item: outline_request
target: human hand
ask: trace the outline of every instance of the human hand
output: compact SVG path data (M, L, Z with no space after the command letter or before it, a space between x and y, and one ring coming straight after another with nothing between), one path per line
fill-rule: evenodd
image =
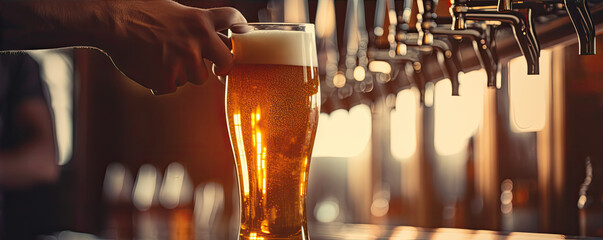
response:
M152 89L154 94L163 94L175 91L177 87L184 85L187 81L196 84L200 84L206 81L209 76L203 58L210 60L215 64L215 74L224 75L229 72L233 64L232 55L229 50L230 40L224 35L218 32L228 28L234 23L246 23L245 19L240 12L233 8L224 8L202 9L185 6L170 0L152 0L150 1L125 1L111 2L116 5L112 21L110 34L101 37L96 45L109 55L113 62L123 74L145 87Z

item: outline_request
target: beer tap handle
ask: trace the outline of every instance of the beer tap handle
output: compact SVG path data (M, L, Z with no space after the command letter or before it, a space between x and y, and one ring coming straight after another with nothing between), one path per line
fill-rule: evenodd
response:
M565 7L568 14L576 31L578 37L579 49L579 55L592 55L596 53L595 45L595 32L594 27L588 6L587 0L564 0Z
M518 12L521 14L517 16L522 16L525 21L526 31L531 32L527 36L530 38L533 43L537 53L537 56L540 56L540 46L539 42L537 38L537 35L535 31L535 26L532 14L533 12L531 8L527 8L523 9L520 9Z
M435 39L433 45L439 65L443 72L445 77L446 77L451 81L452 89L452 96L459 96L459 87L460 85L458 76L460 71L460 62L455 61L456 57L452 50L452 45L448 40Z
M495 30L496 30L495 26L486 26L483 30L480 37L479 41L474 42L474 46L477 50L479 54L483 66L487 73L487 87L496 87L496 79L498 71L498 66L499 60L496 51Z
M447 35L446 41L450 46L451 54L451 58L456 68L460 71L462 71L462 59L461 61L460 57L459 50L460 52L459 43L453 36L449 35L448 37Z
M499 21L509 23L511 26L522 53L527 61L528 73L531 75L539 73L539 45L534 30L533 25L527 23L532 23L531 9L526 9L527 13L527 20L525 19L523 13L512 11L505 13L478 11L471 11L466 13L466 18L468 19L480 21Z
M438 28L431 31L436 35L446 35L451 43L451 49L453 53L453 60L456 64L458 70L462 69L462 65L458 57L455 57L455 53L458 53L458 41L456 37L468 38L471 40L481 65L487 73L488 78L487 81L489 87L494 87L496 84L496 77L498 70L498 66L499 60L496 51L495 32L496 26L485 25L487 26L470 26L464 30L451 30L448 28Z

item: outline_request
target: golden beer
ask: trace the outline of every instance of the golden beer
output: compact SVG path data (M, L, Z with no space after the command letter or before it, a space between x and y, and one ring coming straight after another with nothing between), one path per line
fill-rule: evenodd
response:
M259 25L249 24L256 29L246 33L232 34L233 50L235 65L228 77L226 85L226 110L230 137L235 157L239 182L241 205L240 239L262 240L277 239L308 239L305 204L309 164L319 116L319 83L316 62L313 26L308 24L300 30L282 30L277 27L290 25L270 24L271 29L262 29Z

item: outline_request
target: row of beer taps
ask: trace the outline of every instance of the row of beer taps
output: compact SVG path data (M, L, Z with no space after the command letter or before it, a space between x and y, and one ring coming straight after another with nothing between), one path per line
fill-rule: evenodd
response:
M497 75L500 69L499 59L496 49L496 31L509 25L521 53L526 60L528 74L539 74L540 46L535 29L534 16L541 16L565 14L570 18L577 36L580 55L595 55L595 31L587 0L453 0L442 2L435 0L377 0L375 9L374 32L375 40L369 43L369 36L364 25L363 0L348 0L344 41L346 45L344 57L346 78L352 78L354 69L359 67L368 70L369 60L385 61L405 75L409 84L418 88L423 100L426 84L429 80L423 70L423 59L428 56L435 57L444 77L451 81L453 95L459 95L459 73L463 71L463 63L459 51L460 43L470 41L480 64L487 74L487 85L494 88L497 83ZM449 9L449 14L436 14L436 8L440 10L444 7Z

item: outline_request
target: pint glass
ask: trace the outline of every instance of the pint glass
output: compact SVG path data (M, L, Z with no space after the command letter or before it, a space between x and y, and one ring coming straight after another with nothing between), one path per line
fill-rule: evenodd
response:
M309 239L306 218L306 194L310 159L319 116L319 85L314 30L314 24L304 24L254 23L233 26L229 33L233 46L234 67L226 79L226 109L229 132L236 163L240 195L240 209L241 217L239 239L261 240L282 239Z

